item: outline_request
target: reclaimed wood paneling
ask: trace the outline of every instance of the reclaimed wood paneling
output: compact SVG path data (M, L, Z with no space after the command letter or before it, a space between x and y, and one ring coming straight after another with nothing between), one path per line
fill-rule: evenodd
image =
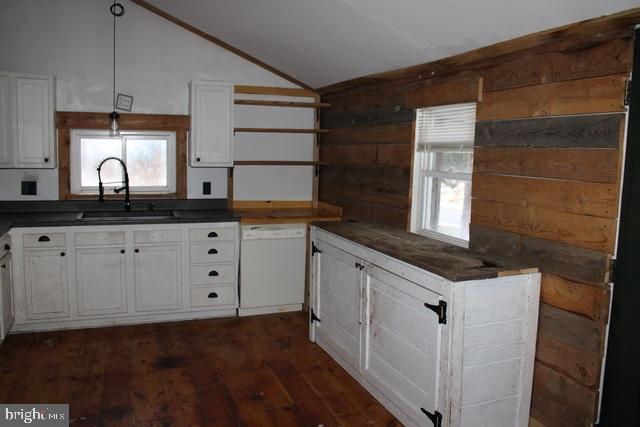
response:
M597 387L599 382L601 372L602 360L601 355L594 353L585 351L572 346L561 341L543 334L539 334L536 343L536 359L570 377L584 385L590 387Z
M136 113L121 113L119 121L121 130L155 130L159 131L176 130L182 130L187 131L189 128L189 115L138 114ZM109 129L109 113L87 112L59 112L56 112L56 128L81 129Z
M475 146L500 147L575 147L598 148L619 148L625 115L620 113L579 116L566 116L543 118L489 121L478 122L476 126Z
M417 84L407 92L407 105L412 108L420 108L438 105L454 104L459 103L474 102L478 101L479 89L479 77L478 73L468 73L461 76L447 79L430 79Z
M477 173L473 175L472 195L473 199L498 202L525 207L532 207L548 209L563 212L609 218L616 218L618 207L618 187L612 184L565 180L522 177L506 175L491 175Z
M560 179L578 180L590 182L611 183L618 183L620 151L615 149L587 149L565 148L538 148L532 149L520 148L475 147L474 152L474 172Z
M540 305L539 322L538 326L539 334L543 334L557 339L576 348L596 354L601 354L604 346L604 340L605 328L603 324L543 303Z
M483 101L478 103L477 114L477 120L493 120L560 115L583 114L611 112L624 112L623 100L624 88L628 73L618 75L579 80L560 82L484 93Z
M550 273L573 280L593 284L601 284L606 283L608 278L609 258L607 254L566 244L487 227L471 223L470 228L470 249L489 254L493 254L525 260L534 265L538 265L541 271Z
M610 297L610 292L608 286L594 286L569 280L552 274L545 273L542 275L541 288L541 301L551 306L579 315L584 316L596 322L607 322L609 309Z
M482 200L474 200L472 205L471 222L483 226L495 228L529 236L568 244L579 247L607 253L613 253L615 241L616 221L612 219L554 211L546 209L531 207L526 207Z
M588 43L579 47L573 47L563 51L545 52L528 55L490 67L481 72L484 79L484 90L492 91L544 84L555 82L618 74L627 72L631 67L630 37L622 37L602 42Z
M321 136L321 145L342 144L356 144L413 143L413 123L394 123L392 124L385 124L360 127L332 129L329 133Z
M352 112L327 112L322 114L321 125L324 128L329 128L334 129L339 128L364 126L372 124L401 123L414 122L415 110L401 105L392 106L365 110Z
M597 406L598 394L593 388L585 386L541 362L536 362L534 369L534 391L532 395L532 409L531 416L542 422L546 427L575 426L584 426L591 425L595 419Z

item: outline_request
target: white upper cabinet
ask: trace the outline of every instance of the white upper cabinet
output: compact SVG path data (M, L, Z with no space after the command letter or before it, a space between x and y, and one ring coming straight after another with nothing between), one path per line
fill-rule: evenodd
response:
M233 167L233 86L227 83L206 81L195 81L191 83L190 110L191 121L190 130L190 166L195 167Z
M9 74L4 73L0 73L0 167L7 167L11 165L13 157L12 152L12 146L15 139L13 133L15 130L13 125L14 121L14 111L12 107L11 84L11 78Z
M54 126L54 81L52 77L44 76L19 75L7 73L0 73L0 168L55 168L56 162L56 157Z

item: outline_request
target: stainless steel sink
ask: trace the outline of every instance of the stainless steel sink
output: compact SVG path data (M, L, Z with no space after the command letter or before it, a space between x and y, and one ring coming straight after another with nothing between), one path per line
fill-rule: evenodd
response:
M144 211L86 211L77 219L84 221L131 221L154 220L163 220L177 218L178 214L174 211L170 210L160 210L156 211L152 210L148 210Z

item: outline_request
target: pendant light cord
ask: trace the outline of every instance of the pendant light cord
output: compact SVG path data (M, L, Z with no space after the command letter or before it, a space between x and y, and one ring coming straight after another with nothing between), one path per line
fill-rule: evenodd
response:
M110 11L113 16L113 100L113 111L116 112L116 19L124 15L125 10L123 5L114 0L113 4L110 8Z

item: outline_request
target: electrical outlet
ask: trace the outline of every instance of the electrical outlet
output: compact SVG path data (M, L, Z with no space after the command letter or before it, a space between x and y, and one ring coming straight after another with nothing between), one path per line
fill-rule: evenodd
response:
M211 182L207 181L208 182L203 182L203 191L202 189L203 195L211 195Z
M21 194L24 195L33 195L33 196L37 195L37 181L22 181L21 184Z

